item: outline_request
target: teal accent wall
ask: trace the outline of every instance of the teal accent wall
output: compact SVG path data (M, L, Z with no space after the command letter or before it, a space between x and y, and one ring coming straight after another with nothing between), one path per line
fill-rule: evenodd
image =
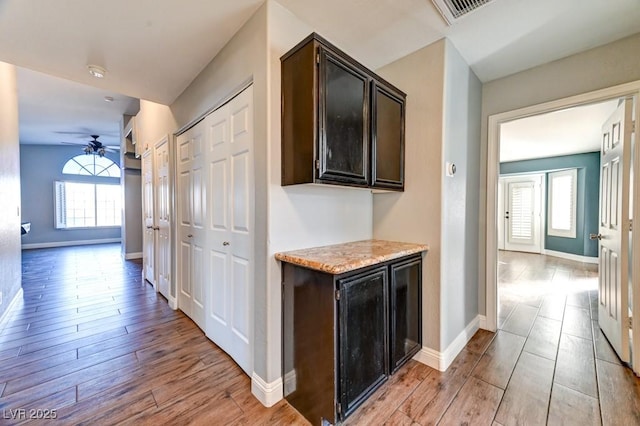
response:
M568 253L582 256L597 257L598 243L589 239L589 233L598 233L600 166L600 152L587 153L529 160L500 163L500 174L504 175L524 173L544 172L547 176L547 195L549 191L548 184L549 184L548 173L559 170L577 168L577 199L576 222L576 238L566 238L547 235L547 222L544 223L545 249ZM548 198L544 207L546 212L548 208Z

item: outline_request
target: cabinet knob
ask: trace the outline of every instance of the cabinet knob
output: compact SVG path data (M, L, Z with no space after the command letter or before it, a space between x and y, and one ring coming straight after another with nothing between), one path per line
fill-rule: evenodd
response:
M221 244L224 246L229 246L230 244L230 242L229 241L225 241Z
M187 236L188 238L192 238L193 236L193 234L188 234Z

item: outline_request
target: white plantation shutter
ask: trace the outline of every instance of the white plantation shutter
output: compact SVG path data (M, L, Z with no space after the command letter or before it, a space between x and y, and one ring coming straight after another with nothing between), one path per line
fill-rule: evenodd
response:
M534 221L533 223L535 187L533 182L523 182L519 183L511 183L508 185L509 191L509 243L515 243L533 244L534 236Z
M572 238L576 238L576 227L577 179L577 169L564 170L566 171L550 173L549 178L548 227L548 235Z
M66 199L65 186L64 182L56 181L54 183L55 216L55 225L56 229L62 229L67 227L66 214Z

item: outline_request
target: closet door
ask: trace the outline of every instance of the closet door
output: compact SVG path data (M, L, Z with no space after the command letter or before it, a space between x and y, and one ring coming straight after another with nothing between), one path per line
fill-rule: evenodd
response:
M211 114L204 121L210 142L209 163L209 187L212 193L209 201L208 236L210 275L208 282L208 312L206 334L218 345L230 355L247 374L253 374L252 326L253 322L253 289L254 205L253 144L253 91L251 85L225 105Z
M204 245L206 241L205 219L206 211L206 195L205 146L204 127L201 123L178 137L178 231L179 245L178 249L179 263L179 277L178 282L179 308L195 322L201 328L205 329L205 289L204 280L207 276L208 264L204 259L205 253Z
M154 167L153 163L154 157L152 150L146 150L142 155L142 162L143 193L142 205L144 230L143 228L143 270L144 278L157 289L155 274L156 255L155 216L154 177Z
M157 287L159 292L168 299L172 300L175 293L171 294L171 210L170 187L170 177L169 172L170 168L168 136L156 144L154 148L155 159L154 164L155 171L154 176L155 182L154 186L156 207L155 212L155 216L157 221L156 250L156 265Z

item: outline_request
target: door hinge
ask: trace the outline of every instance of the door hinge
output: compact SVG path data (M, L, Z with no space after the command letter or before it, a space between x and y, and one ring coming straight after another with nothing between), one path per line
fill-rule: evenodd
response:
M631 131L632 133L636 131L636 121L634 121L636 120L632 121L631 126Z
M632 329L633 325L632 322L633 318L632 317L628 317L628 328L631 329Z
M320 168L320 160L315 160L315 168L319 170Z
M341 295L341 291L340 290L336 290L335 293L335 298L336 300L340 300Z
M633 229L632 230L633 226L633 220L629 220L629 231L631 232Z
M341 415L342 413L342 407L341 403L336 402L336 410L337 414Z
M316 55L316 63L319 64L320 64L320 55L318 52Z

